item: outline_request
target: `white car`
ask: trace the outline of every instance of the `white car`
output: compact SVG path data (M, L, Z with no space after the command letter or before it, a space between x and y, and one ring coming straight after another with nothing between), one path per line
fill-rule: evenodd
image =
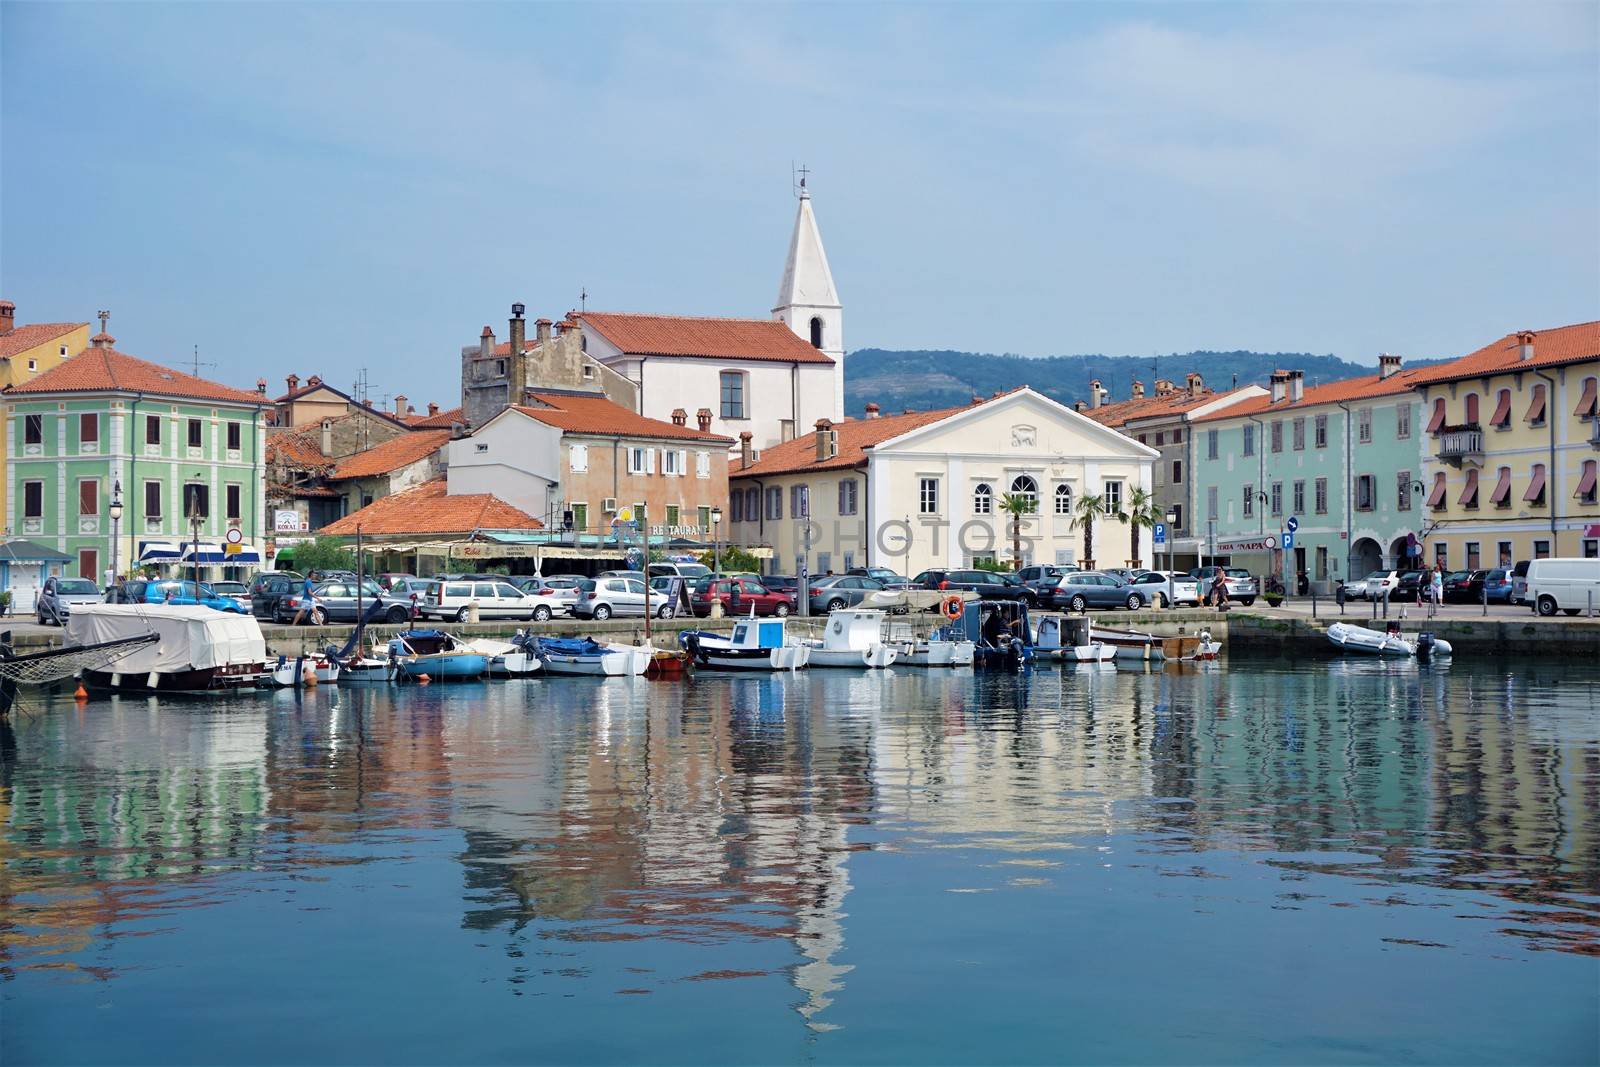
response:
M462 622L468 620L472 603L476 603L479 619L512 618L543 622L566 610L564 603L552 596L526 593L506 581L464 580L444 580L431 583L418 607L418 613L425 618Z
M1399 583L1400 572L1393 570L1379 570L1370 573L1365 580L1365 598L1371 600L1381 599L1388 595L1392 595Z
M1151 602L1162 607L1168 606L1169 595L1173 604L1191 604L1196 606L1200 604L1199 582L1192 576L1178 572L1158 571L1144 571L1134 578L1131 584L1149 593Z
M1526 574L1526 599L1538 615L1549 617L1563 610L1569 617L1600 606L1600 559L1570 557L1566 558L1546 558L1530 561Z

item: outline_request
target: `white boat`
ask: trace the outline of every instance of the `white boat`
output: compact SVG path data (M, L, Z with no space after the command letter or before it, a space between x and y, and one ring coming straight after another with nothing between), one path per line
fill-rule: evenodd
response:
M208 694L255 686L266 668L265 642L258 623L251 615L217 611L208 607L140 604L86 604L75 607L67 621L64 648L87 648L153 632L159 635L159 641L134 648L102 669L84 670L83 680L89 687L124 692L144 692Z
M899 652L898 647L883 640L884 611L877 609L858 609L837 609L828 614L821 639L806 639L803 643L808 647L807 665L812 667L885 668L895 663Z
M1343 651L1383 656L1428 658L1436 656L1451 657L1453 650L1447 641L1437 638L1430 632L1419 633L1414 640L1408 638L1396 628L1383 632L1345 623L1333 623L1328 627L1327 634L1331 643Z
M339 662L331 657L321 654L290 659L281 654L266 676L270 684L282 688L293 688L304 687L310 684L336 684L341 675L341 667Z
M387 658L374 655L363 655L347 658L341 662L338 682L342 684L386 683L392 681L396 671L394 663Z
M652 647L602 643L589 638L560 638L534 637L530 635L523 647L533 649L545 672L551 674L613 677L628 676L642 676L648 668L657 650Z
M918 633L909 622L902 621L891 625L889 639L897 648L896 665L927 668L972 666L975 660L976 644L943 627L934 630L930 633Z
M807 666L812 652L811 646L787 636L784 618L757 619L747 618L736 621L731 638L704 631L687 631L680 634L680 642L696 666L703 668L735 670L795 670Z
M476 638L461 642L461 647L487 656L489 660L489 672L492 677L513 677L531 675L540 669L539 658L516 643L489 638Z
M1035 656L1084 663L1110 663L1118 654L1117 647L1102 640L1095 640L1089 620L1083 617L1049 614L1038 616L1033 642Z

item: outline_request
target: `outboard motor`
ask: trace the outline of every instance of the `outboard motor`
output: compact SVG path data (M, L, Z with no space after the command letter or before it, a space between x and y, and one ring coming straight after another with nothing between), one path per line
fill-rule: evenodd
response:
M1425 660L1430 658L1434 652L1436 640L1433 633L1425 631L1418 634L1416 642L1416 655L1419 660Z

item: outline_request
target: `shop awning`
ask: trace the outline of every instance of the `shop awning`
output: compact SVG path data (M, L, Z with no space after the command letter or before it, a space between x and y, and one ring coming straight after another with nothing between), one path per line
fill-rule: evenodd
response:
M1447 488L1446 483L1446 474L1442 471L1436 472L1435 480L1428 499L1428 507L1433 508L1440 508L1443 504Z
M188 564L198 563L204 566L259 566L261 562L260 551L253 545L241 544L238 551L232 554L228 553L223 542L184 542L180 562Z
M183 550L178 544L171 542L165 542L145 541L140 543L138 562L142 564L176 561L183 555Z
M1533 471L1533 476L1523 498L1525 502L1532 502L1542 497L1545 487L1546 472L1543 464L1535 464Z
M1502 506L1508 502L1512 487L1511 468L1503 467L1499 469L1498 481L1489 501L1494 506Z

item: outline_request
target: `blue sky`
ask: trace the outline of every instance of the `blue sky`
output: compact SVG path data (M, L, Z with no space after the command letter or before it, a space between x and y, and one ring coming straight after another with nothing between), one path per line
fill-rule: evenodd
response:
M213 376L235 382L316 373L344 386L365 366L374 391L454 404L458 350L520 299L534 315L559 316L588 288L591 308L764 316L774 300L793 213L790 161L811 166L817 212L845 307L846 346L1141 355L1196 348L1307 350L1373 362L1381 349L1418 357L1457 356L1509 330L1600 317L1600 16L1596 4L870 5L6 5L0 8L0 289L26 321L84 319L107 307L122 350L177 364L198 344Z

